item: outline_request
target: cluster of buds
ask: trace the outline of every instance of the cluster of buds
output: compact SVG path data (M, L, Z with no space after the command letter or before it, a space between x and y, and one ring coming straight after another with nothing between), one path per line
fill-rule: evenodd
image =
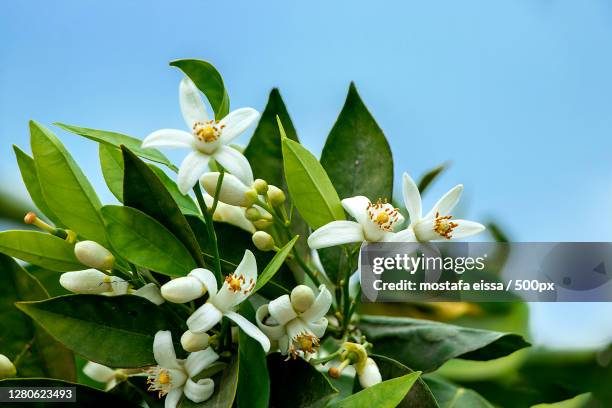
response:
M383 381L378 367L373 359L368 356L366 349L363 345L346 341L343 345L344 350L341 354L341 363L337 366L329 368L328 372L329 376L336 379L339 378L342 372L348 365L352 365L355 369L357 375L361 386L364 388L370 387Z

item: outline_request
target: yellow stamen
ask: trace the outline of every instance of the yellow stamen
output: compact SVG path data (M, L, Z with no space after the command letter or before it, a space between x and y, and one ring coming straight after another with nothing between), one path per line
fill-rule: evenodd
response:
M193 127L193 134L197 139L206 143L210 143L214 142L219 139L223 126L219 127L217 126L217 122L211 120L206 122L196 122Z
M439 213L436 213L434 226L433 228L434 232L447 239L452 239L452 232L459 224L455 222L449 221L452 217L452 215L440 216Z
M385 231L393 231L393 227L400 217L398 208L394 208L384 200L379 199L375 204L369 203L366 210L369 217L379 228Z

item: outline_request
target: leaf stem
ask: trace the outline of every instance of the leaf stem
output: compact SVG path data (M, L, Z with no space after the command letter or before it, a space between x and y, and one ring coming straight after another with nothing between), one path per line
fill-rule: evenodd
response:
M205 219L205 223L208 235L213 249L215 271L215 276L218 282L222 282L222 273L217 239L213 223L212 213L209 211L204 199L200 188L199 183L196 183L193 189L202 213Z

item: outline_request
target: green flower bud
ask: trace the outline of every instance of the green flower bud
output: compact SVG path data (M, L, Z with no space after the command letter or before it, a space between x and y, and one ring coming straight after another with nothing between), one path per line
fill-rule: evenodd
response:
M270 251L274 249L275 245L274 240L272 236L266 232L262 231L256 231L252 236L252 240L256 248L262 251Z
M262 218L262 215L258 209L254 207L249 207L245 212L245 217L250 221L256 221Z
M265 180L261 179L256 179L252 185L254 189L259 193L257 194L266 194L268 190L268 184Z
M2 354L0 354L0 379L6 378L13 377L16 375L16 368L9 358Z
M268 200L272 206L276 206L280 205L284 203L286 199L284 192L279 188L275 186L271 185L269 185L267 193L267 196Z
M272 223L271 221L263 219L259 219L261 220L253 221L253 225L259 230L263 230L269 227Z
M309 287L305 285L297 285L292 291L290 295L290 300L293 307L296 311L301 313L304 312L310 308L314 302L315 296L313 290Z

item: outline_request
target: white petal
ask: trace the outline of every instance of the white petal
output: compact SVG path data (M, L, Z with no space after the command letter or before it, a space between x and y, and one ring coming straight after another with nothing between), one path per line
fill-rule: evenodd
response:
M321 285L319 288L320 293L319 294L310 308L300 315L302 319L308 322L312 322L319 321L322 317L326 315L332 303L332 296L330 292L325 285Z
M198 279L204 286L210 297L214 297L217 293L217 283L216 279L214 275L210 270L202 268L198 268L191 271L188 276L191 276Z
M434 231L435 219L431 218L425 218L412 227L416 237L419 242L425 242L446 239Z
M202 174L207 170L210 158L211 157L198 151L192 151L184 159L180 166L177 179L177 184L179 189L182 194L187 194L190 189L195 185Z
M417 242L416 236L412 227L410 227L396 233L392 233L385 237L385 242Z
M97 363L92 361L88 361L83 368L83 373L97 382L106 383L115 377L115 370L103 365Z
M225 174L223 178L218 197L219 201L233 206L248 207L253 204L254 199L247 196L247 194L252 188L244 184L242 181L232 174ZM202 175L200 179L200 183L207 193L214 197L217 189L218 180L220 176L220 172L209 172Z
M322 318L317 321L307 323L309 328L311 329L315 336L319 338L323 337L324 334L328 325L328 321L326 318Z
M182 369L177 361L171 334L171 331L158 331L154 337L153 350L155 359L160 366L169 369Z
M241 134L259 118L259 114L255 109L246 107L238 109L231 112L220 121L219 126L224 126L221 136L222 144L227 144Z
M243 258L237 267L234 274L237 276L245 276L245 281L248 285L255 284L257 279L257 266L256 259L254 255L251 251L247 249L244 254Z
M234 175L244 183L249 186L253 183L253 175L251 167L245 156L237 150L228 146L220 146L213 154L214 159L230 173Z
M196 299L202 296L206 293L206 289L202 282L197 278L193 276L186 276L184 277L179 277L171 280L161 287L161 294L163 298L173 303L186 303Z
M164 403L164 408L176 408L183 394L183 387L178 387L170 390L170 392L166 395Z
M270 302L268 306L268 311L272 317L279 325L283 326L289 322L297 317L297 315L291 303L289 295L283 295Z
M412 178L410 177L408 173L403 173L403 193L404 203L409 214L411 223L414 223L421 219L422 215L422 203L420 193L416 184Z
M290 344L289 338L288 335L284 335L278 342L279 348L281 352L281 354L286 355L287 355Z
M209 399L212 395L214 391L214 381L209 378L204 378L206 379L201 379L196 383L190 379L188 379L185 385L183 392L187 398L195 403L200 403Z
M235 312L228 312L224 315L232 320L250 337L259 342L266 353L270 350L270 341L266 335L256 326L242 316Z
M179 87L179 101L182 114L188 128L193 129L194 124L197 122L204 122L208 121L208 115L198 89L195 85L192 80L186 77L181 80Z
M189 330L186 330L181 337L181 344L184 350L190 352L196 352L204 349L208 347L209 343L210 337L207 333L194 333Z
M367 212L368 206L371 204L368 198L364 196L356 196L341 200L342 205L346 212L354 218L357 222L361 224L365 224L369 219Z
M143 148L157 148L161 147L166 148L191 148L194 144L195 139L193 135L185 131L173 129L161 129L151 133L143 140L142 145Z
M246 294L241 290L235 291L230 288L228 282L224 282L220 289L215 297L211 299L211 300L218 309L224 313L227 311L232 310L235 306L239 304L247 298L248 294Z
M88 270L66 272L61 275L59 281L60 285L71 292L87 294L97 294L107 292L112 290L110 282L115 279L119 279L121 278L112 277L102 272L95 269L86 269Z
M207 302L196 310L187 320L187 325L190 331L196 333L200 333L208 331L214 326L221 321L222 317L221 311L211 303Z
M348 243L361 242L365 239L362 226L359 223L351 221L333 221L319 228L310 235L308 239L308 244L311 249L316 249L329 247Z
M376 364L372 358L368 358L364 365L364 367L359 370L358 375L360 384L363 388L367 388L379 383L383 381L379 370Z
M277 323L273 325L265 323L267 317L269 317L268 304L264 304L257 309L256 314L256 321L259 328L272 340L277 340L281 338L285 333L284 326Z
M481 224L476 222L459 219L457 220L451 220L459 224L452 232L452 239L459 239L474 235L479 233L485 230L485 226Z
M245 213L247 209L223 203L219 201L215 212L213 215L213 220L219 222L224 222L242 229L252 234L256 231L253 223L246 218Z
M210 347L200 351L194 352L189 354L185 362L185 368L190 377L195 377L214 362L218 360L219 355Z
M460 199L463 189L463 185L459 184L450 190L443 196L437 202L432 209L424 218L435 218L436 212L443 216L450 214L450 213Z
M159 287L153 283L149 283L144 286L132 292L131 294L137 296L142 297L148 300L156 305L162 305L165 301L161 294Z

